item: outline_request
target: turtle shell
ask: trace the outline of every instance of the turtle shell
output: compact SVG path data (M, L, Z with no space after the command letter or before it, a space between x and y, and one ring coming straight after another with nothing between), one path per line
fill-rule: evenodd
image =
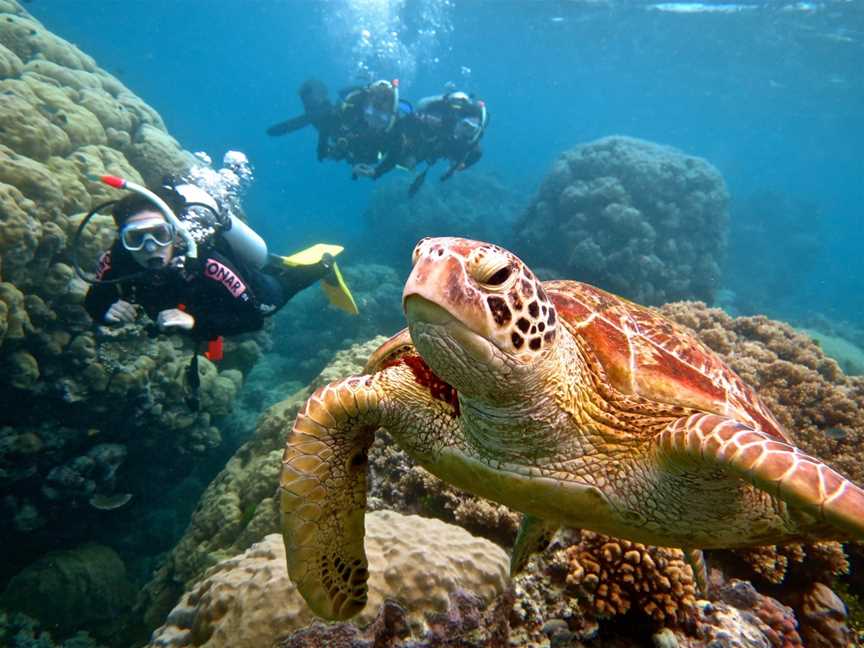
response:
M786 433L756 393L711 350L690 331L668 320L651 308L644 307L587 284L565 280L545 282L544 287L556 308L559 318L574 336L584 341L583 348L594 354L611 386L622 393L668 404L690 408L729 417L751 426L773 437L788 441Z

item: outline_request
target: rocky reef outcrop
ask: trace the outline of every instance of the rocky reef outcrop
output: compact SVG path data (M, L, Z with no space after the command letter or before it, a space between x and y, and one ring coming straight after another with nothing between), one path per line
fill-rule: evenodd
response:
M698 299L711 303L719 285L726 244L729 197L722 176L709 162L666 146L628 137L614 136L577 146L561 155L553 165L532 202L515 223L514 236L519 242L519 255L545 278L565 278L582 280L644 304L656 305L680 299Z

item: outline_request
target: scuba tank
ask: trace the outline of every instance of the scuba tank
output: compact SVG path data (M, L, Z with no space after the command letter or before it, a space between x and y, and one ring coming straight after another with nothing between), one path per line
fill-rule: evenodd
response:
M260 269L266 265L268 257L267 245L263 238L230 211L221 209L215 199L205 190L195 184L185 183L173 187L188 203L187 209L179 216L188 231L200 243L210 240L217 235L226 242L237 258L252 267Z

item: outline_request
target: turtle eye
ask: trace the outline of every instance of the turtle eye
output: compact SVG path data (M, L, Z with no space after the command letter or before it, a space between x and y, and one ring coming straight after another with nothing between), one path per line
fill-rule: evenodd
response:
M482 286L492 290L500 291L506 289L512 281L515 275L516 266L512 259L492 247L482 247L473 251L468 260L468 268L472 279Z
M483 282L488 285L495 286L499 286L505 283L512 273L512 268L509 264L496 271Z

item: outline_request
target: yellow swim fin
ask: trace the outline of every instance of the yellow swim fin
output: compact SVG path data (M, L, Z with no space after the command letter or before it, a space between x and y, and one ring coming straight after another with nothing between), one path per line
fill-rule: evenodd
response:
M288 257L279 257L283 266L290 267L315 265L321 262L325 255L336 256L344 250L343 246L332 244L318 243Z
M330 304L350 314L355 315L359 313L356 303L334 259L331 263L330 272L321 279L321 286Z

